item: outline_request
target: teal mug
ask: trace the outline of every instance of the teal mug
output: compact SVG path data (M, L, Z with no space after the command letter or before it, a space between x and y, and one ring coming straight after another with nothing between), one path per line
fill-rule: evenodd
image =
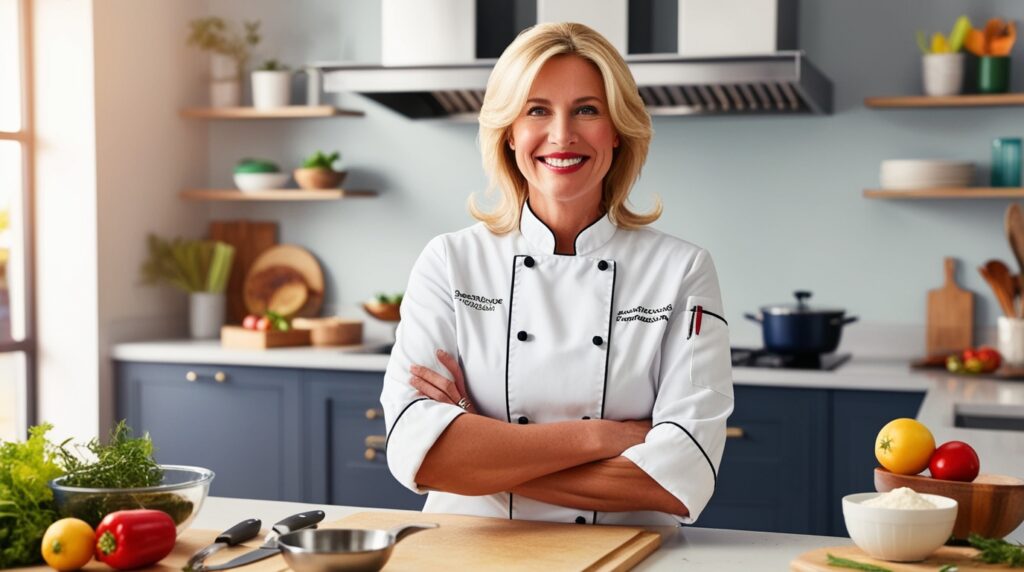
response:
M978 91L981 93L1005 93L1009 91L1010 83L1010 56L980 56L978 63Z

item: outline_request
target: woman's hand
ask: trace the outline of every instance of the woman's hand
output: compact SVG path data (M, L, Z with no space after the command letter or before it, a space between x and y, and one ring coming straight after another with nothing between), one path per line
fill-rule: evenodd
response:
M424 395L436 401L453 404L461 407L470 413L476 414L477 410L470 400L462 371L455 357L438 348L436 356L454 380L448 378L426 367L414 365L410 368L412 375L410 379L410 385Z

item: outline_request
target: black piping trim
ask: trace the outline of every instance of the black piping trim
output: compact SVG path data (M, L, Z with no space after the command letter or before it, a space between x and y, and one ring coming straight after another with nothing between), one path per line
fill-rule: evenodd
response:
M428 398L424 397L422 398L418 398L407 404L399 414L387 435L385 445L385 451L387 450L387 446L389 442L391 434L404 414L411 406L417 402L427 400Z
M703 314L709 315L717 318L727 325L728 325L728 323L725 319L725 318L719 315L709 311L705 309L704 311L703 309Z
M606 359L604 377L604 382L601 405L600 419L603 419L606 398L611 348L613 321L615 286L617 274L617 265L615 261L612 261L613 278L611 300L609 308L608 326L606 350Z
M596 224L600 221L606 217L603 213L602 215L578 232L573 242L574 248L574 254L578 254L577 242L580 236L587 230Z
M573 254L562 254L555 251L557 248L557 236L550 226L534 213L533 212L529 205L529 200L525 200L524 203L525 208L529 209L534 218L540 222L548 231L551 235L552 239L555 244L552 251L552 255L569 256L574 256L577 254L578 250L576 246L576 242L582 233L602 220L607 216L603 214L578 232L573 242Z
M670 424L675 426L684 432L696 445L707 461L712 472L715 484L717 486L717 475L713 463L703 447L701 445L693 436L689 431L677 423L670 421L664 421L654 425L651 429L663 424Z
M691 339L693 335L696 309L696 305L688 311L692 314L688 330L687 340ZM719 319L728 327L728 322L721 316L712 312L706 310L702 310L702 314L709 315Z
M506 342L505 390L506 396L506 407L507 421L511 424L511 419L509 397L509 362L511 338L511 324L513 308L514 289L517 260L521 255L513 255L513 261L512 272L510 284ZM509 492L509 519L513 520L513 494Z

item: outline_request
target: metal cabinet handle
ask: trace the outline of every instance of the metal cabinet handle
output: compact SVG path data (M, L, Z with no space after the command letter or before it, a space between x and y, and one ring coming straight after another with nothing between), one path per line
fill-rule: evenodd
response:
M745 432L743 428L739 427L727 427L726 431L726 435L727 439L741 439L745 438Z
M214 381L218 383L222 383L226 382L228 377L226 373L222 371L217 371L211 376ZM198 373L190 370L185 375L185 379L190 382L195 382L199 380L202 376Z
M190 382L194 382L198 380L198 375L196 372L192 371L188 371L185 375L185 379Z
M378 453L384 453L386 445L386 436L382 435L370 435L365 437L364 442L366 449L364 453L364 458L368 461L372 461L377 457Z
M380 409L371 408L366 410L365 415L366 419L373 420L384 416L384 412Z
M226 382L227 378L227 374L221 371L216 371L213 377L214 379L217 383L222 383Z

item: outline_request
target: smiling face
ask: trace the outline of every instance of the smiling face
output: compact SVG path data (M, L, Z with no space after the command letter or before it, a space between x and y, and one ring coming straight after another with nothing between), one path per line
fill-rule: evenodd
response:
M577 55L559 55L548 60L537 75L531 87L526 104L511 128L510 145L514 150L518 168L527 180L532 205L538 202L596 206L600 203L603 180L612 163L614 148L618 146L618 138L609 114L602 76L594 64Z

